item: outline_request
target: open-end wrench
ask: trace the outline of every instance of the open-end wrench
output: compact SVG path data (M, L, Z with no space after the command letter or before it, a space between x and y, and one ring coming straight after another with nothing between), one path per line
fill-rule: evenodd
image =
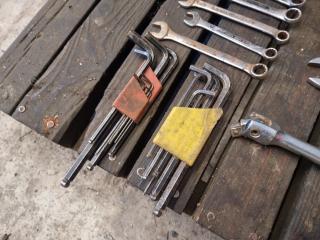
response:
M251 9L257 11L275 18L282 21L289 23L293 23L297 22L301 19L302 13L300 9L296 8L283 9L279 9L275 8L263 3L253 0L229 0L229 1L240 5Z
M273 48L264 48L253 43L247 40L235 35L232 33L226 30L208 22L201 18L200 14L197 12L193 11L189 11L188 13L187 11L187 16L192 17L184 20L184 21L188 26L193 27L200 27L209 31L223 38L255 53L259 55L265 59L270 61L275 60L278 54L277 49Z
M284 5L291 8L292 7L299 7L299 8L303 6L306 2L306 0L273 0Z
M308 80L308 81L310 84L318 89L320 89L320 78L318 77L310 77ZM320 67L320 58L316 58L309 61L308 65L318 67Z
M290 36L289 32L282 30L278 30L278 29L253 19L249 18L237 13L228 10L201 0L185 0L183 1L179 1L179 3L182 7L189 8L193 7L205 10L221 16L228 19L238 23L254 29L262 32L271 36L276 39L279 44L283 44L287 42L289 40Z
M196 41L176 33L171 29L166 22L159 21L152 24L161 28L159 32L150 32L154 37L160 40L169 40L174 41L187 47L200 52L219 61L223 62L227 64L243 71L247 73L251 76L255 78L261 79L265 77L268 71L268 67L264 64L259 63L257 64L251 64L243 61L239 59L227 54L200 43Z
M308 159L314 163L320 166L320 148L311 145L296 138L281 130L280 126L275 123L271 120L261 115L254 113L252 113L248 119L243 119L238 123L231 126L231 133L233 137L243 137L248 138L257 142L263 145L272 145L280 147L285 149L296 154L304 157Z

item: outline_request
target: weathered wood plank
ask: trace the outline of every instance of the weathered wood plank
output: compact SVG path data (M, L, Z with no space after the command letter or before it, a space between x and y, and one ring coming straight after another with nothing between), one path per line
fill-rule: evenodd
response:
M204 56L201 56L195 65L201 66L206 62L207 62L217 67L228 74L232 82L232 87L234 90L228 100L224 115L211 135L204 149L201 153L195 165L190 170L184 180L179 190L179 198L177 201L173 200L173 209L178 212L182 212L185 208L203 172L209 161L212 154L232 115L247 87L250 81L250 77L246 74L223 64L215 61ZM248 51L215 36L212 36L207 44L214 47L214 48L221 49L225 52L249 62L259 62L260 57ZM252 36L252 41L263 46L267 46L270 42L270 38L261 33L257 33L250 29L225 20L221 20L219 25L243 37ZM149 149L151 143L150 139L146 148L145 148L130 174L129 179L130 183L140 188L145 188L136 172L138 168L145 168L148 163L144 157ZM230 8L231 9L245 14L248 16L252 16L271 25L276 25L279 23L275 20L245 9L235 5ZM191 82L192 78L191 76L184 81L185 83L183 87L179 93L178 98L183 93L187 86ZM172 108L176 102L174 102L170 108Z
M23 55L19 55L17 61L14 63L12 68L0 80L0 94L1 98L0 105L0 109L5 112L10 113L12 112L19 101L47 67L55 57L55 56L78 27L79 24L90 10L94 7L97 0L74 0L62 1L64 4L57 3L60 8L54 15L51 15L49 19L44 18L44 23L41 21L42 30L33 38L31 40L23 50L24 51Z
M149 110L147 114L127 139L128 139L125 144L125 150L119 152L115 161L111 161L106 157L100 164L101 167L115 175L119 175L125 164L131 164L135 160L137 152L139 152L143 147L144 136L146 132L148 132L147 126L155 115L161 102L176 78L178 71L176 71L167 81L162 91L162 92ZM84 140L84 144L98 125L110 110L113 102L121 90L135 71L137 70L141 63L133 53L131 53L123 65L119 70L106 90L105 94L96 110L96 115L89 127ZM153 20L166 20L172 28L189 37L197 39L202 31L198 29L190 29L184 25L183 20L185 13L185 11L179 7L177 1L173 0L168 0L160 8ZM164 44L173 49L178 54L179 60L179 64L178 69L185 64L187 58L191 51L188 49L169 42ZM202 15L208 19L209 14L205 13ZM145 30L145 32L151 29L151 25Z
M195 219L200 223L210 228L216 233L227 239L234 238L238 239L259 238L268 238L274 221L297 164L297 157L285 151L275 148L266 148L244 139L238 139L233 141L228 146L195 215ZM291 43L282 47L278 61L273 65L271 73L267 79L262 83L261 87L252 100L252 102L246 112L258 112L267 116L280 124L284 130L304 140L307 140L318 115L320 108L318 101L320 93L306 83L308 76L316 74L316 70L305 67L308 62L320 48L318 37L319 33L318 27L320 20L317 16L317 10L320 6L318 1L310 0L306 6L302 23L291 31Z
M53 140L59 141L69 126L71 122L80 110L95 86L101 81L110 81L109 77L104 75L105 71L110 67L125 46L128 41L127 36L128 31L135 29L141 23L156 1L143 0L135 1L118 1L102 0L93 11L73 36L63 50L44 74L27 94L19 104L26 107L26 111L22 113L15 111L13 115L16 119L25 124L31 128ZM55 119L56 125L52 128L46 128L45 119Z
M296 239L320 239L320 194L320 170L318 166L316 166L304 159L299 162L297 173L296 171L293 181L290 187L278 219L275 224L275 229L272 235L271 239L295 240ZM311 143L320 147L320 122L318 118L318 122L316 128L312 134Z

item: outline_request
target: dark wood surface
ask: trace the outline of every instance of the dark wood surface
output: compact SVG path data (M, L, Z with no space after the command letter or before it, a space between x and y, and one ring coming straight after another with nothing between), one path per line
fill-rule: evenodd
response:
M314 128L320 109L319 100L320 92L306 83L307 77L319 75L319 69L307 67L307 62L318 55L320 48L319 14L320 4L319 0L308 0L303 12L303 21L290 29L291 39L287 45L279 47L279 59L271 64L270 75L263 81L253 79L245 73L206 57L172 42L162 42L177 52L180 62L178 67L165 86L161 94L137 128L131 134L116 161L103 160L99 166L116 175L130 173L127 180L134 186L141 187L135 169L147 165L143 157L148 149L153 136L168 112L176 103L192 79L192 75L187 75L190 64L201 66L206 62L225 72L232 81L232 92L224 109L224 115L212 133L196 164L188 172L179 189L179 198L172 201L170 206L177 212L188 210L197 222L225 239L287 239L319 239L319 169L303 160L297 165L299 157L277 148L266 148L244 139L230 139L229 125L255 111L271 118L291 134L307 141L313 133L311 141L319 146L320 119ZM182 22L187 10L180 7L176 0L131 1L83 0L51 0L46 4L7 51L0 59L0 110L4 111L37 131L58 142L69 137L83 145L110 109L115 98L142 62L132 51L133 44L126 38L128 30L136 30L140 33L145 33L151 29L151 22L164 19L175 31L251 63L256 63L261 60L259 56L198 28L189 28ZM202 17L234 33L262 46L275 46L270 37L198 9ZM210 0L210 2L259 20L275 27L279 27L279 21L234 4L228 5L226 0ZM51 130L44 127L45 119L55 119L56 125ZM276 7L283 7L271 0L258 0ZM26 107L25 113L16 112L16 107L22 105ZM72 131L77 131L76 135L72 136Z
M52 139L56 141L60 140L72 121L81 109L96 85L101 81L108 82L112 80L108 75L104 75L128 42L127 34L130 30L134 30L143 20L149 12L155 1L144 0L134 1L118 1L102 0L69 41L62 51L49 68L22 100L19 104L26 107L26 111L23 114L16 110L13 115L16 119ZM46 119L54 118L57 116L55 128L47 129L45 122Z
M146 115L140 123L138 128L135 128L125 144L125 151L121 151L119 152L115 161L110 161L106 157L100 164L100 166L113 174L118 175L122 172L124 167L133 163L136 154L143 149L144 145L143 142L146 141L145 137L148 125L155 115L159 107L170 87L175 81L180 81L179 69L184 66L191 51L188 49L171 42L169 42L164 44L173 49L179 57L179 65L174 73L167 81L161 93L151 107ZM107 88L103 97L99 105L96 110L96 114L87 131L84 140L84 144L88 140L92 133L104 118L111 108L114 100L136 70L141 62L137 60L137 56L133 53L131 53L117 73ZM201 33L201 29L191 29L184 25L182 19L184 18L185 12L178 4L176 0L167 0L161 7L152 21L161 20L165 20L171 27L182 34L192 38L197 39ZM203 17L208 19L209 14L204 13ZM148 25L145 32L151 29L151 25ZM214 0L210 1L213 2L217 2Z
M5 64L9 71L5 71L3 75L1 73L0 84L0 88L2 99L0 102L0 109L7 113L11 113L17 105L21 99L37 80L55 57L55 56L66 43L72 34L77 28L87 13L94 7L97 0L72 0L64 1L52 1L56 3L49 7L47 5L40 11L37 23L32 22L33 27L27 27L30 33L31 39L26 32L22 33L27 37L22 38L22 42L16 43L14 48L9 49L9 54L16 58ZM19 53L11 53L17 51ZM19 47L20 43L23 46Z
M216 233L227 239L234 238L245 239L251 236L257 236L264 239L268 237L297 165L297 156L277 148L266 148L244 139L236 139L226 144L224 153L217 166L212 179L195 215L195 219L200 223L211 228ZM291 44L281 47L278 62L272 65L272 71L268 78L262 82L260 88L256 91L245 111L247 113L254 111L266 115L282 126L284 130L303 140L308 139L320 110L318 91L305 82L310 75L316 74L316 70L306 67L307 62L314 57L319 50L319 31L316 26L320 23L318 17L319 1L311 0L305 8L305 12L302 23L295 28L291 29ZM245 225L239 224L243 222Z

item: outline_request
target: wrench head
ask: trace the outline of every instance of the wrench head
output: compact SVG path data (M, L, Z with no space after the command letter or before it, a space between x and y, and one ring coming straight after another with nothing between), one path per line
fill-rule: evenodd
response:
M166 37L168 33L170 28L169 27L167 23L162 21L156 21L158 22L154 22L152 25L159 28L161 30L158 32L150 32L151 35L157 39L161 40L166 38L164 37Z
M301 18L302 14L301 10L297 8L290 8L286 11L285 18L288 23L294 23L298 22Z
M310 61L309 61L308 65L318 67L320 67L320 57L316 58L315 58Z
M179 1L177 2L181 5L180 6L188 8L188 7L192 7L197 0L181 0L183 1Z
M306 0L290 0L289 5L290 3L290 7L302 7L306 2Z
M310 77L308 80L309 83L313 86L320 90L320 78L318 78Z
M186 16L189 18L185 18L184 21L185 24L191 27L196 27L199 22L201 18L198 12L192 11L190 11L186 13Z

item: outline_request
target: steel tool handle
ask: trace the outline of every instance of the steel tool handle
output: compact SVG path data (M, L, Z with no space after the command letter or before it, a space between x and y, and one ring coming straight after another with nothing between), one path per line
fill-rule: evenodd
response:
M165 39L179 42L181 44L189 48L193 49L202 53L208 56L225 63L236 68L246 72L253 77L258 78L264 78L268 70L263 64L250 64L225 53L221 52L206 45L200 43L191 39L175 33L175 32L171 31L170 30L168 34L165 38ZM262 71L262 74L260 74L260 71Z
M194 6L204 10L210 11L211 12L222 16L226 18L239 23L260 31L266 34L273 36L278 42L279 43L284 43L288 41L289 39L289 33L285 31L282 31L268 25L256 20L249 18L237 13L228 10L214 5L200 0L201 1L195 1Z
M300 155L310 160L314 163L318 165L320 165L320 148L318 148L310 144L300 140L294 137L287 133L279 131L276 136L273 143L275 145L281 147L299 155Z
M230 0L230 1L243 6L254 10L273 17L280 20L290 23L294 23L300 20L302 14L301 10L297 9L298 8L280 9L274 8L266 4L253 0Z

